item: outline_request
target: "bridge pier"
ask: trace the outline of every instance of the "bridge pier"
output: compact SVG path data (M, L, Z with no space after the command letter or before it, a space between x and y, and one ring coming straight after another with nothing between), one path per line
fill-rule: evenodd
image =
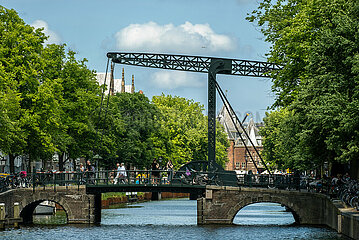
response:
M94 200L93 210L94 216L94 223L101 223L101 210L102 206L101 199L101 193L99 193L94 195L93 194Z
M156 201L161 200L162 196L161 192L152 192L151 195L151 199L152 201Z

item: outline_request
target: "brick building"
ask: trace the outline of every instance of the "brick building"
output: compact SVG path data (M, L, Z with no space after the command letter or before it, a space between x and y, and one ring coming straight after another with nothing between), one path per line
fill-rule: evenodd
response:
M226 165L226 170L236 170L237 173L242 173L250 171L250 170L254 173L261 172L265 170L265 169L261 162L259 157L250 142L250 141L243 132L238 122L235 120L237 126L244 141L244 144L231 119L231 118L235 119L234 114L230 115L226 109L223 106L219 113L217 118L219 122L223 125L228 136L230 142L230 146L227 150L229 160ZM252 117L249 122L243 123L245 130L259 152L263 149L262 142L262 138L259 134L259 129L264 123L255 123ZM251 155L257 166L258 172L250 156ZM245 145L247 146L248 150L246 150Z

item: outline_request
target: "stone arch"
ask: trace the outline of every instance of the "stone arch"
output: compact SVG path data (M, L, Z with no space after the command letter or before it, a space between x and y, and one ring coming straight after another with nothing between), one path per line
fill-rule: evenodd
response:
M57 201L50 199L36 199L38 200L28 201L23 201L22 204L22 208L20 211L20 217L22 217L23 221L24 224L28 224L33 223L33 213L35 209L41 202L46 201L50 201L55 203L61 206L65 212L66 214L66 221L68 222L69 217L68 208L64 207L64 204L59 201Z
M59 186L54 189L37 188L35 189L25 188L13 189L3 193L0 193L0 203L5 203L6 214L8 218L14 218L14 203L18 203L21 216L25 218L26 222L32 222L32 213L36 206L42 201L50 201L58 203L65 210L67 218L67 223L71 224L76 223L93 223L101 221L101 194L87 194L85 186L80 187L76 186L71 186L65 187Z
M281 200L281 199L274 197L270 199L265 200L261 198L252 198L248 197L241 200L234 205L229 211L229 216L231 216L231 223L233 223L233 221L238 212L246 206L257 203L261 203L265 202L270 203L276 203L287 208L292 214L296 224L300 224L300 217L298 213L299 212L301 212L293 204L289 204L286 202Z
M275 195L268 196L268 194L265 198L260 194L253 196L248 196L240 198L238 202L237 202L231 207L230 208L228 212L228 216L230 217L232 224L235 217L240 210L246 206L256 203L262 203L264 202L281 204L279 205L286 207L286 209L292 213L294 219L296 224L300 224L301 222L301 217L300 215L302 212L299 205L298 207L297 205L292 203L289 199L285 198Z

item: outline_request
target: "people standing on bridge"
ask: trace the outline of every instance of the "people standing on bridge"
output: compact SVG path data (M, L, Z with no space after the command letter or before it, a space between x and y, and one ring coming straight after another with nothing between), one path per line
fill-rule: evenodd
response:
M80 163L79 170L79 178L80 182L84 183L83 182L84 180L85 168L83 164L84 163Z
M168 175L168 181L169 183L172 179L173 175L173 165L171 159L169 159L166 166Z
M152 174L151 173L152 177L152 182L153 184L157 184L160 176L160 172L159 171L160 167L158 162L157 161L155 157L151 166Z
M117 168L117 173L115 179L114 184L117 184L118 183L120 178L120 174L121 168L119 163L116 164Z
M85 168L83 164L81 162L80 164L79 169L81 173L84 173L85 172Z
M95 170L94 165L93 167L90 161L91 160L87 160L86 167L86 172L88 181L91 183L93 182L94 172Z
M124 163L121 163L121 165L119 169L120 179L122 183L125 183L127 179L126 180L127 174L126 169Z

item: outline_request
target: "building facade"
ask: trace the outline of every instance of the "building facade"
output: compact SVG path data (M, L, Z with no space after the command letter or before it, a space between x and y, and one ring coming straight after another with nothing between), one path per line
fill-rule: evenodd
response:
M259 134L259 129L264 123L254 123L253 117L247 122L243 122L244 129L247 134L244 133L239 123L236 119L234 114L229 114L225 107L223 106L218 115L217 118L219 122L224 128L228 136L230 142L230 146L227 150L229 160L226 165L226 170L233 170L239 173L247 173L251 170L254 174L263 172L265 168L261 162L260 158L257 153L258 150L259 155L263 148L262 142L262 138ZM235 122L233 124L232 118ZM239 131L238 133L237 128Z
M123 92L130 93L134 93L135 91L134 79L134 75L132 75L132 84L130 85L125 85L125 80L124 67L122 70L122 78L120 79L115 79L115 77L110 73L108 73L106 77L106 73L96 73L96 78L99 85L101 85L105 83L107 88L106 94L110 93L109 94L113 95L117 93L125 93ZM106 83L105 82L105 76L106 78Z

